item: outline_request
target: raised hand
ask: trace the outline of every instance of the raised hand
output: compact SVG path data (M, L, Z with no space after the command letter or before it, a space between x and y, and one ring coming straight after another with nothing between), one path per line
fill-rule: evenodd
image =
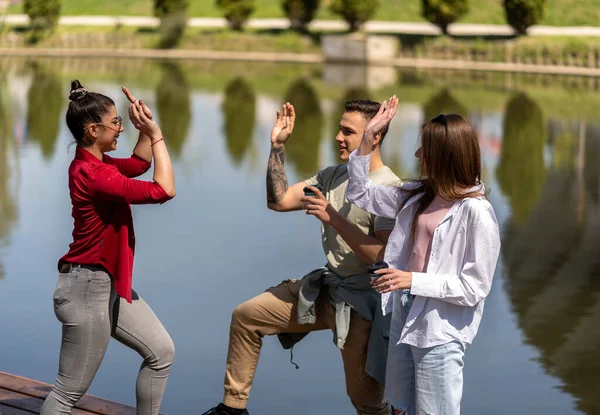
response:
M129 117L132 123L136 129L146 136L150 137L151 141L154 142L162 138L162 133L160 128L152 119L147 117L144 110L144 106L138 101L134 101L136 102L130 104L129 109Z
M122 86L122 91L130 102L132 104L138 101L125 86ZM153 114L151 110L146 106L142 100L139 101L143 110L144 115L151 120L153 119Z
M371 152L375 137L385 129L391 122L396 113L398 103L398 99L395 94L389 100L382 103L378 112L370 121L365 129L361 143L360 154L365 155Z
M277 119L271 133L271 142L273 146L281 146L285 144L285 143L292 133L294 126L296 116L294 107L288 102L283 105L283 113L279 110L277 110Z

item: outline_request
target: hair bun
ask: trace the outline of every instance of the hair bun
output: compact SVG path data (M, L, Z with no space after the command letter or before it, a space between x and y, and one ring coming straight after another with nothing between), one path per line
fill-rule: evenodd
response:
M88 92L85 88L81 87L80 88L74 89L70 91L69 100L73 101L81 99L86 96L87 92Z

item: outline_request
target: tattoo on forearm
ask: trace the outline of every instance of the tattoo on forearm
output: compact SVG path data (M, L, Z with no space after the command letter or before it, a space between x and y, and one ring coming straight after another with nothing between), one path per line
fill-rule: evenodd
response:
M270 203L277 203L282 200L288 188L288 182L284 167L285 158L284 153L284 147L280 147L278 148L272 148L269 156L266 181L267 189L267 201Z

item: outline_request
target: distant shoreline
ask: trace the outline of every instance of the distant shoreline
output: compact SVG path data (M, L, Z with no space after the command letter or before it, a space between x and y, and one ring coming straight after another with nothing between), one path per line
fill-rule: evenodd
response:
M263 52L239 52L190 50L138 49L77 49L55 48L0 48L0 56L7 57L78 57L94 57L138 59L212 60L276 62L289 63L359 65L363 65L355 62L326 62L323 56L318 54ZM509 72L600 77L600 68L566 66L500 62L479 62L460 60L446 60L419 58L397 58L388 60L367 63L371 66L380 66L414 68L452 69L476 71Z
M87 16L60 16L58 26L117 27L157 28L160 24L160 19L149 16L112 16L91 15ZM380 34L401 34L434 36L441 35L441 30L432 23L407 21L380 21L372 20L365 23L364 29L365 33ZM528 35L533 37L541 36L600 37L600 27L590 25L568 26L534 25L528 29ZM515 32L508 24L454 23L449 26L449 33L454 36L512 36ZM267 30L288 30L290 25L288 18L250 18L245 27L248 31L254 29ZM228 27L226 19L219 17L188 17L186 26L190 28L215 29L224 29ZM328 20L316 19L309 24L309 30L315 32L336 32L348 30L348 25L341 20ZM7 14L3 17L0 10L0 22L9 25L29 25L29 16L22 14Z

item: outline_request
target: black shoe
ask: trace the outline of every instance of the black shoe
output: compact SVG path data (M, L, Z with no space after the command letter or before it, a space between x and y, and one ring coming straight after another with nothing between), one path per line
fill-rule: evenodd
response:
M233 415L233 414L227 411L225 405L221 402L219 405L215 407L210 409L206 412L201 415ZM245 409L239 414L242 415L249 415L248 411Z

